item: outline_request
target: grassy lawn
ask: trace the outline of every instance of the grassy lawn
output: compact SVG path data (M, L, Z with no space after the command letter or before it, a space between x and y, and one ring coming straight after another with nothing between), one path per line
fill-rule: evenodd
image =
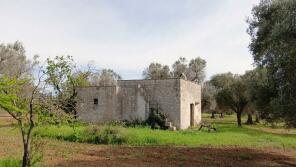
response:
M11 159L2 159L4 160L0 160L0 166L3 167L16 167L21 166L22 162L21 160Z
M235 123L235 115L212 119L207 114L203 116L203 120L210 122L217 128L216 132L209 133L205 130L199 131L195 128L181 131L174 131L152 130L146 127L127 128L119 126L103 126L83 125L77 126L75 134L72 127L68 126L56 126L40 127L36 129L34 133L40 135L44 141L44 156L41 166L122 166L137 166L142 163L145 166L201 166L237 166L243 163L243 166L279 166L287 164L296 164L296 148L296 137L293 130L277 129L272 129L260 124L238 128ZM20 165L22 153L22 145L20 135L18 129L12 124L13 120L3 117L0 120L0 166L8 167Z
M203 146L220 147L224 146L247 147L251 147L262 148L266 147L271 148L289 148L296 149L296 134L276 134L271 132L267 132L260 129L263 125L242 126L244 127L239 129L235 123L235 116L233 115L222 118L210 119L208 115L204 115L204 119L212 123L212 124L218 131L209 133L205 130L198 131L196 127L188 130L176 131L152 130L147 127L137 127L133 128L129 127L128 128L119 126L103 126L81 125L76 128L75 133L72 127L68 126L59 126L40 127L35 130L35 134L45 137L85 143L104 144L120 144L132 146L155 146L162 145L199 147Z

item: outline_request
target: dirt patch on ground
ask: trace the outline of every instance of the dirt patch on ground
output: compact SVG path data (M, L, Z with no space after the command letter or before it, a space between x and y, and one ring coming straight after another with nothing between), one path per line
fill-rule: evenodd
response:
M104 148L89 150L79 153L73 159L69 159L54 166L67 167L76 167L85 166L89 167L106 166L138 166L143 167L150 166L148 167L157 166L231 166L235 167L239 166L243 167L258 166L296 166L296 153L287 151L283 152L279 150L266 150L242 148L197 148L163 147L107 147Z
M115 167L120 166L127 167L131 167L178 166L203 166L207 167L212 166L248 167L259 166L296 166L296 150L270 149L265 148L263 149L238 148L234 147L212 148L204 147L204 148L174 147L132 147L96 145L61 141L57 140L47 139L44 150L44 159L43 166L74 167L93 167L104 166ZM10 157L17 158L21 157L21 149L22 147L20 135L16 129L11 126L13 119L5 116L0 118L0 158L8 158Z
M3 127L8 127L12 125L14 122L15 124L15 121L9 114L0 112L0 128Z

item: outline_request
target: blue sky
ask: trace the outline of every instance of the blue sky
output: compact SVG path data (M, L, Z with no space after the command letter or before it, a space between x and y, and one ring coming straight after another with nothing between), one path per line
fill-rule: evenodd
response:
M0 43L6 43L18 40L22 42L26 48L28 58L38 53L43 61L47 57L66 54L72 55L79 65L87 64L92 59L99 68L110 68L122 75L124 79L136 79L141 78L143 69L153 62L158 62L170 65L181 56L185 57L189 60L198 56L204 58L207 62L207 77L217 73L230 72L243 74L245 70L252 69L252 56L248 50L249 37L246 32L247 26L246 19L250 14L253 5L257 4L260 0L78 0L28 0L24 1L14 0L0 0Z

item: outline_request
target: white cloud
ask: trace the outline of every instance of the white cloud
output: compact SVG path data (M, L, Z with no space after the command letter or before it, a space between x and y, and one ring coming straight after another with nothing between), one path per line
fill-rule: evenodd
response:
M23 42L30 56L37 53L43 58L64 54L71 54L79 64L83 64L90 60L95 60L99 67L115 69L127 79L141 77L142 71L150 62L155 61L170 65L180 56L184 56L189 59L200 56L208 61L207 72L208 76L218 73L230 71L236 73L242 73L246 70L251 68L252 58L247 49L249 39L246 32L247 25L244 21L249 14L253 4L258 3L259 0L241 0L207 1L203 0L195 1L163 1L159 4L143 3L149 1L134 1L130 0L123 4L118 1L64 1L28 1L21 3L10 1L0 1L0 19L3 26L0 26L0 43L18 40ZM160 1L151 1L155 3Z

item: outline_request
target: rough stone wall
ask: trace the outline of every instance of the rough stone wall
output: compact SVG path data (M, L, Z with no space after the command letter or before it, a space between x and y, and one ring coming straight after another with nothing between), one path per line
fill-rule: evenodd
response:
M102 86L100 87L90 87L76 88L77 94L78 92L77 105L77 112L79 119L80 119L87 122L102 123L107 122L112 120L116 120L120 118L118 114L117 112L116 114L117 94L117 87L113 86ZM94 99L98 99L98 104L94 104Z
M151 108L159 108L162 113L166 114L175 126L179 127L180 125L180 84L180 80L176 79L169 79L165 80L124 80L118 81L118 85L120 88L119 95L124 91L126 95L122 96L124 101L123 109L124 113L124 118L129 120L133 117L138 116L138 118L144 120L148 118L149 110ZM121 101L120 97L118 101Z
M121 119L122 120L134 120L136 119L141 120L145 120L145 110L146 112L145 105L145 101L143 97L139 96L139 90L136 86L138 85L134 85L122 86L120 85L118 89L118 95L117 99L118 103L117 110L120 111Z
M78 96L77 100L78 100L77 106L78 116L82 121L98 123L103 123L115 120L136 120L134 119L144 120L148 118L150 108L158 108L163 113L167 115L169 119L177 129L187 129L190 125L190 104L195 102L195 122L199 123L201 114L200 113L200 86L197 85L191 82L178 79L168 79L164 80L119 80L116 86L91 87L77 88ZM94 99L98 99L98 104L94 104Z
M181 80L180 79L181 95L181 120L181 125L180 129L185 129L191 126L195 126L201 122L201 86L189 81ZM190 105L192 104L194 105L193 116L193 125L191 125L191 120Z

